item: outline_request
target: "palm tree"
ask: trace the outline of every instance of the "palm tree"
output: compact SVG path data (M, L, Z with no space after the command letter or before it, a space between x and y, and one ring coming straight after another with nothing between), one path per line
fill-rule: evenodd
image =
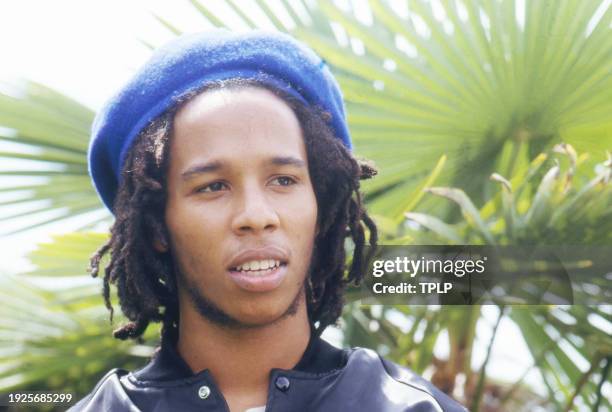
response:
M588 175L612 145L609 115L612 108L611 65L612 37L609 32L612 13L609 2L568 0L563 2L504 0L417 0L380 2L278 1L273 4L256 0L258 9L271 25L308 43L325 59L342 86L357 154L375 160L382 173L364 186L367 203L390 242L405 243L432 236L430 232L409 233L404 225L405 213L428 210L429 215L421 215L419 223L430 222L465 225L458 210L435 196L425 196L422 189L433 184L456 187L489 219L496 211L489 201L496 193L498 213L501 209L499 187L487 178L496 171L514 182L543 153L562 141L570 144L577 152L590 154L576 171L575 180ZM83 214L83 229L109 221L88 181L85 153L93 111L42 85L29 82L2 89L0 99L0 141L11 145L0 156L23 161L24 166L1 173L19 179L0 188L4 195L0 204L13 210L0 216L0 220L12 224L11 232ZM0 357L0 388L34 386L53 381L61 387L70 380L57 380L57 371L81 367L93 374L103 371L113 357L97 357L96 353L82 350L90 338L104 346L101 301L96 301L97 284L66 285L53 291L42 291L30 283L10 277L11 286L3 294L12 304L3 307L2 348L14 350ZM420 370L433 361L431 349L441 331L447 331L455 348L466 348L452 355L457 363L467 363L479 307L430 310L388 308L382 312L352 305L344 316L347 343L376 347L384 335L395 358ZM569 410L577 397L589 402L596 392L592 376L603 375L594 353L587 356L594 368L585 379L562 360L558 369L543 353L534 352L534 368L541 368L551 392L550 403ZM77 233L42 246L33 259L39 268L33 274L59 276L82 275L86 257L101 240L99 235ZM237 20L249 27L261 26L256 13L245 13L238 1L226 0L223 4L235 15L220 13L217 5L191 0L194 9L215 26L230 26ZM414 332L404 333L385 318L387 310L399 311L415 325L426 325L428 339L414 346ZM519 324L526 339L537 339L537 325L543 325L540 315L501 310ZM40 321L36 311L16 313L34 301L58 315L53 322ZM124 345L120 361L133 362L149 352L147 347ZM73 361L27 373L29 363L46 364L55 347L54 356L72 357ZM181 33L169 15L158 20L175 34ZM561 401L554 395L572 386L587 392L565 394ZM33 320L29 334L17 333L25 319ZM372 319L379 323L380 331L376 336L368 329ZM525 192L536 192L537 186L525 184ZM485 375L483 366L483 379L476 379L481 394ZM476 231L470 232L465 241L477 239ZM549 348L544 339L533 348ZM77 311L61 311L62 305L69 305ZM568 385L549 384L567 379ZM73 346L63 344L67 335ZM514 393L525 393L516 385ZM88 323L94 329L80 328Z

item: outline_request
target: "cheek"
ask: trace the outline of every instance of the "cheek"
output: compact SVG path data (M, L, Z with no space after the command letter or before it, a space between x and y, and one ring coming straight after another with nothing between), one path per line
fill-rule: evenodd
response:
M318 217L318 206L316 197L313 190L309 194L308 203L307 201L308 207L306 212L305 210L305 221L307 220L309 225L312 229L313 233L316 229Z
M203 205L193 201L181 200L177 201L169 200L166 209L165 218L167 226L170 232L174 233L175 237L179 235L184 238L188 236L191 237L199 238L202 232L203 228L206 228L206 232L211 234L218 229L224 218L224 210L219 208L215 208L214 204L210 205Z
M196 265L201 261L208 261L216 256L213 245L220 243L222 235L221 224L222 219L220 215L215 216L201 208L180 207L173 207L170 202L166 211L166 223L173 248L173 252L182 264Z
M290 233L294 237L295 241L302 245L305 254L310 254L315 236L317 220L317 203L314 193L306 193L288 208L289 217Z

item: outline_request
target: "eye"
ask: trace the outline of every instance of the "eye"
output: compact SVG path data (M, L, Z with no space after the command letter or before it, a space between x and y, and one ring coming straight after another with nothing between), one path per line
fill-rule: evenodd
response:
M279 182L278 186L288 186L292 185L296 183L296 180L288 176L280 176L276 178L273 180Z
M221 182L213 182L213 183L197 188L196 191L198 193L207 193L214 192L222 190L225 185L225 183Z

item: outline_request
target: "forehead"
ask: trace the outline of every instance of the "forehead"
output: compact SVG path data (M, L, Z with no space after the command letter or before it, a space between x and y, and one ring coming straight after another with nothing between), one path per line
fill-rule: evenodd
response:
M205 156L246 154L255 155L256 153L285 151L287 155L305 154L302 132L298 119L287 103L270 91L255 87L241 87L243 88L217 89L207 91L197 96L183 106L176 115L173 128L172 157L184 160L196 156Z

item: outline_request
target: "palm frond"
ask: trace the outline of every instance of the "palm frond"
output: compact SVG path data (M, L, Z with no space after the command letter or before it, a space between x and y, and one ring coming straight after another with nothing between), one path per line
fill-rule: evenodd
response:
M37 216L45 216L44 224L98 211L97 220L108 220L109 215L102 212L102 206L91 184L87 171L86 151L88 146L90 125L94 115L92 111L75 101L45 86L32 82L26 82L19 84L10 84L0 90L0 159L10 160L17 166L0 168L0 176L10 176L18 184L5 183L0 188L4 196L0 202L0 221L21 219L19 225L9 231L2 231L3 235L40 226ZM84 226L95 224L89 219L83 222Z

